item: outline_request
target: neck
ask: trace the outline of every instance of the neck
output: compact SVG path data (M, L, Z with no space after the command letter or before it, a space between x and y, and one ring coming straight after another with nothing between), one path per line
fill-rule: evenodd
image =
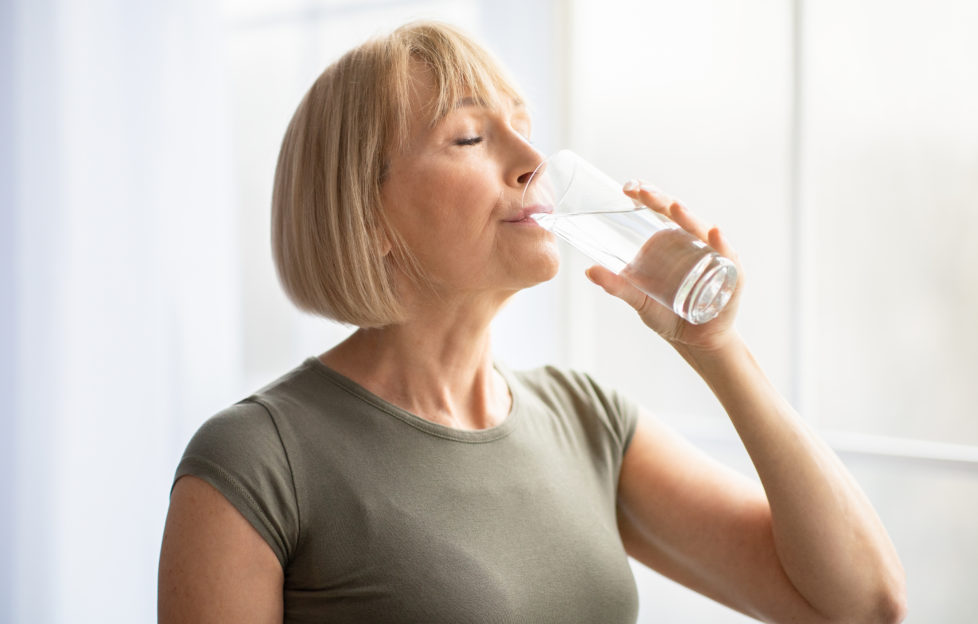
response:
M442 307L435 313L412 315L414 320L381 328L358 330L346 340L321 356L324 363L387 401L428 420L459 429L484 429L500 424L508 416L511 400L505 382L493 367L490 343L489 323L493 314L474 315L460 309L448 310Z

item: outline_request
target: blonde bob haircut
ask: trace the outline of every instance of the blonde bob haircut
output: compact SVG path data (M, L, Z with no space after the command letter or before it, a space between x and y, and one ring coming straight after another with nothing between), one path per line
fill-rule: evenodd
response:
M345 54L322 73L302 99L286 131L278 159L273 188L271 233L274 262L284 291L299 309L359 327L378 327L404 321L406 312L398 288L404 282L425 288L427 283L417 261L387 220L380 197L389 158L404 146L410 131L413 71L418 66L425 68L433 80L436 96L422 112L431 126L453 109L462 98L473 97L489 106L498 106L503 97L522 100L517 88L487 51L455 28L436 22L408 23L387 36L371 40Z

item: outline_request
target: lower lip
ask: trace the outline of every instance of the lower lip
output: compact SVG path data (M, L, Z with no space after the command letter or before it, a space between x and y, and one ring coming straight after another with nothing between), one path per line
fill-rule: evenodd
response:
M518 225L540 227L536 220L529 216L519 220L515 220L505 221L508 223Z

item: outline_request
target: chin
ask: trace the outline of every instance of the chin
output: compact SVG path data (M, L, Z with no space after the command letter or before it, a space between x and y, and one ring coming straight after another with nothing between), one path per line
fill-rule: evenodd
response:
M560 255L555 251L553 255L549 260L546 270L546 276L540 281L548 281L556 277L560 266Z
M560 263L560 257L558 251L555 246L553 246L542 252L539 256L527 261L522 267L522 272L526 274L529 282L526 286L531 286L551 280L557 275Z

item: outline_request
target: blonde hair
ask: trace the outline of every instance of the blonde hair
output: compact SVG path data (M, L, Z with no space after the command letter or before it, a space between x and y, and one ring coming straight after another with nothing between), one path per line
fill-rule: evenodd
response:
M427 282L416 260L386 218L381 201L381 190L389 158L407 142L410 121L416 111L411 110L412 62L421 63L434 82L436 96L423 112L431 126L453 109L462 97L474 97L494 107L502 96L521 99L516 87L486 50L452 26L433 22L408 23L385 37L372 40L351 50L324 70L303 98L285 133L276 168L272 201L272 249L279 280L291 301L302 310L359 327L379 327L404 320L406 311L397 291L398 275L421 287Z

